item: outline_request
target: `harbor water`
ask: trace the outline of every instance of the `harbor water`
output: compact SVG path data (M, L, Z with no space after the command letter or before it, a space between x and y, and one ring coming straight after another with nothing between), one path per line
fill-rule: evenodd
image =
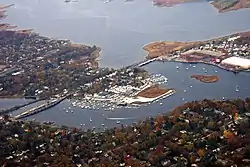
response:
M128 2L115 0L109 3L105 3L100 0L90 0L92 1L81 0L69 3L64 3L64 0L1 0L1 4L16 4L7 10L8 17L3 21L11 24L16 25L21 29L25 28L32 29L44 36L72 40L72 42L96 45L102 47L100 66L118 68L129 65L144 59L146 54L142 49L143 45L153 41L165 40L172 41L189 41L202 40L226 35L237 32L250 30L250 10L246 9L220 14L206 1L202 1L183 4L168 8L160 8L153 6L151 1L139 0ZM122 108L112 111L81 109L82 108L72 106L70 100L65 100L58 105L45 111L27 118L31 120L35 119L39 121L55 121L58 125L79 126L84 123L86 128L99 127L103 128L106 127L120 126L115 123L118 118L122 124L130 124L149 116L155 116L159 113L169 111L173 108L184 103L185 101L200 100L206 98L212 99L233 98L239 97L244 98L250 95L249 85L250 81L250 73L244 72L237 74L220 69L216 67L202 64L195 64L195 66L181 63L172 63L154 62L143 67L151 73L160 73L168 78L167 87L177 90L175 94L167 98L152 104L135 109L129 108ZM220 79L217 83L205 84L189 77L193 74L205 74L205 70L209 74L219 75ZM25 103L25 99L0 99L0 107L5 108L20 104ZM70 107L75 112L69 112L64 110ZM11 114L16 115L22 111L21 110ZM235 90L238 85L239 91ZM179 67L178 71L175 66Z
M211 99L222 99L224 98L231 99L239 97L244 98L248 97L250 94L250 89L249 85L250 79L250 73L246 72L242 72L237 74L220 69L217 67L200 64L191 65L187 64L170 62L166 63L160 62L154 62L143 67L152 73L159 73L168 77L167 87L175 89L176 93L171 96L159 101L136 109L132 108L120 108L113 111L106 111L102 109L97 110L83 109L79 107L74 107L70 100L65 100L58 105L45 111L29 117L27 119L31 120L35 119L39 121L55 121L57 124L62 125L75 126L80 127L80 124L84 124L86 128L98 127L103 128L106 126L108 127L121 126L116 124L116 120L120 120L121 124L130 124L138 121L150 116L155 116L160 113L166 113L177 106L189 101L204 99L204 98ZM221 79L215 83L203 83L190 77L194 74L205 74L218 75ZM74 112L65 112L69 108ZM240 91L235 91L237 86ZM177 65L180 69L175 69ZM108 118L115 118L113 119L106 119ZM13 113L14 116L17 113ZM104 127L101 125L104 124Z

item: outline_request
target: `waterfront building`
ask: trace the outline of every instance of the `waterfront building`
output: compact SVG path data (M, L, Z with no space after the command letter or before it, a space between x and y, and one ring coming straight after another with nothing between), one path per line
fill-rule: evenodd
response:
M237 57L229 57L231 58L224 59L221 63L226 65L230 65L240 67L246 69L250 69L250 60L245 58Z

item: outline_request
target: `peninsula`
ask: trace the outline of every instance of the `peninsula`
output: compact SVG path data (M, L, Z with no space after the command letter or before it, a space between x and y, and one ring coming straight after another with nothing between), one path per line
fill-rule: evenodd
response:
M153 4L160 7L169 7L179 4L192 1L194 0L153 0Z
M238 33L227 36L209 40L205 41L189 42L167 42L163 41L159 42L154 42L144 46L143 49L147 51L148 53L147 59L159 60L164 61L170 61L188 63L203 63L213 65L227 70L236 72L243 71L249 71L250 67L250 32L241 32L243 33Z
M219 79L219 77L218 76L210 75L192 75L191 78L193 78L202 82L207 83L213 83L218 81Z
M217 12L226 12L234 10L237 10L243 8L249 8L250 6L250 0L214 0L209 2L219 11ZM190 2L195 1L193 0L153 0L153 4L160 7L170 7L178 4Z
M211 2L212 5L217 9L218 9L219 12L226 12L234 10L237 10L243 8L250 8L250 0L215 0Z
M140 91L135 95L131 97L124 98L124 103L127 104L137 104L150 103L161 98L167 97L172 95L176 92L175 91L174 89L170 89L162 88L158 85L154 85L146 87Z

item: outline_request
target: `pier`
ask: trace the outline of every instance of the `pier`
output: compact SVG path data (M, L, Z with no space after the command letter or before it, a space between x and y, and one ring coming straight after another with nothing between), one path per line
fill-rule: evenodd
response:
M34 115L38 113L48 109L55 106L67 98L70 95L66 96L60 98L54 99L43 104L28 110L23 112L20 114L14 117L16 119L20 119L28 117L32 115Z

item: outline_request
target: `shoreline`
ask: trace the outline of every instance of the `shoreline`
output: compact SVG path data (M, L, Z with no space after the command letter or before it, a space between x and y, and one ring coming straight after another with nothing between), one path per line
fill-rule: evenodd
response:
M237 10L250 8L250 3L246 0L239 0L235 2L231 2L233 3L228 7L223 8L219 3L217 3L214 1L209 2L219 13L223 13L232 11L236 11Z
M234 72L237 73L242 71L237 71L228 69L224 67L213 64L212 64L205 62L198 62L200 61L190 62L178 60L169 60L165 59L160 61L172 62L175 62L187 64L196 64L201 63L202 64L214 66L227 71L232 72ZM250 71L244 70L245 72L249 72ZM159 61L161 60L157 60Z
M27 96L48 97L55 96L62 93L66 89L71 86L68 91L77 91L75 86L79 81L75 80L72 74L76 73L79 77L83 72L85 77L89 71L100 70L98 59L100 56L101 48L95 45L79 44L73 43L69 40L63 39L57 39L46 36L43 36L31 29L14 29L18 27L4 22L0 24L0 30L1 36L6 37L2 39L1 50L4 55L2 64L6 66L5 70L8 72L2 72L0 79L3 80L3 77L13 78L18 82L14 82L12 86L19 88L16 90L10 89L7 85L2 85L0 93L0 98L24 98ZM35 75L36 81L28 81L31 83L36 85L36 86L31 93L23 94L31 86L24 80L33 75ZM50 69L50 75L54 78L50 80L56 80L56 83L52 83L45 75L45 67ZM5 9L14 5L10 5L6 6L0 7L0 14L5 15L6 11L2 9ZM21 49L15 45L23 41L25 47ZM18 67L15 72L11 69L7 69L8 66ZM10 54L11 46L14 51L14 54ZM79 70L75 72L69 73L72 70ZM34 93L35 90L42 93ZM38 75L43 76L40 80ZM63 77L67 77L69 79L64 79ZM9 46L9 48L5 48L5 46ZM7 58L12 61L7 61ZM24 86L23 83L27 83Z
M67 126L47 125L33 121L16 120L6 117L1 118L0 122L3 127L3 139L7 139L7 141L2 141L6 154L0 158L1 165L13 166L32 164L38 165L42 163L47 163L51 166L56 166L61 160L62 151L69 153L63 156L70 160L74 158L79 158L73 163L77 165L83 158L87 162L91 162L94 156L100 158L95 160L94 165L118 166L122 163L128 166L133 165L141 166L145 165L145 157L137 154L138 152L143 151L148 155L146 162L152 166L160 166L162 158L156 159L155 155L167 159L169 165L174 166L186 166L191 154L193 156L191 160L195 162L196 166L204 166L204 164L210 164L206 166L218 166L219 162L223 166L241 165L245 166L250 164L244 156L249 154L249 150L247 147L249 144L249 126L250 98L245 99L209 100L207 99L185 103L173 109L168 110L154 117L147 117L140 121L128 126L122 124L118 127L98 131L95 127L89 129ZM14 147L17 151L13 152L13 145L15 140L22 144L21 147ZM120 120L124 118L114 117L107 117L107 119ZM72 161L65 161L63 166L72 165ZM207 159L205 153L210 153L211 158ZM41 143L41 135L45 141L53 141ZM103 162L102 159L107 158L107 154L110 158ZM14 132L12 138L10 138L11 132ZM42 154L35 154L38 150ZM87 151L89 154L81 154ZM32 142L37 144L30 144L33 138ZM98 153L96 150L102 150ZM85 163L87 167L90 164ZM123 159L118 157L126 157ZM50 158L44 158L45 156Z
M216 66L223 69L234 72L249 71L250 63L248 67L239 66L238 64L228 65L224 63L227 58L235 57L235 51L232 55L232 50L238 51L242 49L242 45L246 46L243 50L245 57L236 55L238 58L236 59L240 59L250 60L248 43L250 39L250 31L245 31L243 32L239 32L232 34L202 41L180 42L161 41L151 42L143 46L143 50L147 51L148 53L145 60L150 60L155 59L163 61L168 61L186 63L201 63ZM240 43L238 47L236 43ZM206 58L209 57L209 60Z
M162 98L166 98L176 93L177 92L173 89L171 89L169 90L163 94L160 95L156 97L150 98L140 96L132 97L128 97L124 99L125 103L130 104L140 104L151 103L157 100Z
M220 2L220 0L217 0L217 2L213 1L207 2L208 3L216 9L218 13L223 13L227 12L232 11L243 9L250 8L250 2L247 0L237 0L233 2L232 2L229 0ZM194 2L194 0L152 0L154 6L161 7L172 7L176 5L192 2ZM223 5L227 5L229 6L224 6L223 8ZM230 3L228 4L223 4L225 3Z
M195 74L190 76L192 77L190 78L196 79L198 81L205 83L214 83L219 81L219 76L213 75L199 75Z
M231 36L243 36L248 35L246 36L250 35L250 30L246 30L248 31L237 31L234 33L219 36L206 39L202 40L192 41L169 41L163 40L157 41L153 41L143 45L142 48L144 51L148 52L148 55L150 51L148 51L147 47L150 45L157 45L155 44L160 43L164 42L168 44L169 43L170 43L189 44L187 45L197 44L195 43L200 44L210 42L217 40L221 40L225 38L227 38Z

